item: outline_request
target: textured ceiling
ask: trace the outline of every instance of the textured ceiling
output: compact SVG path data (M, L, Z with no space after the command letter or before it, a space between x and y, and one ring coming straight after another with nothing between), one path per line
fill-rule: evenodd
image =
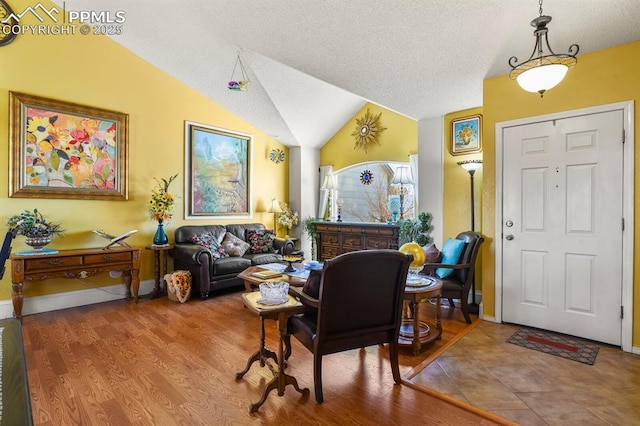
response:
M509 73L508 58L515 54L520 61L528 59L534 46L533 29L528 23L538 15L539 2L531 0L282 0L275 1L221 0L66 0L66 10L85 10L126 11L124 34L112 38L138 55L289 146L320 147L368 101L417 120L482 105L482 82L485 78ZM544 14L553 16L549 29L549 40L556 53L566 53L570 44L579 43L581 54L640 39L640 0L547 0L543 6ZM239 51L251 82L247 92L236 92L226 89Z

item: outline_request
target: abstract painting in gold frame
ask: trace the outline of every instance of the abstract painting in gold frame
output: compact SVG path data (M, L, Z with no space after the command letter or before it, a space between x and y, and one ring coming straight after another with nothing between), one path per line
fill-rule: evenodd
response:
M9 179L9 196L21 198L47 198L125 200L128 196L127 176L128 114L15 92L10 92L9 125L10 156Z

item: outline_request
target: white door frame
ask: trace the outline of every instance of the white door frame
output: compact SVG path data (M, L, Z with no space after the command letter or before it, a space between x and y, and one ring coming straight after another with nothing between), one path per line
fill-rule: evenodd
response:
M503 196L503 128L546 121L557 120L582 115L600 113L615 110L623 110L624 123L626 131L623 149L623 215L625 223L625 228L622 238L622 304L624 311L624 316L622 320L621 341L622 351L632 352L633 302L634 204L634 108L633 101L622 102L520 119L496 123L495 128L495 185L496 201L495 210L496 214L495 233L495 322L502 322L502 296L503 288L502 273L503 269L502 262Z

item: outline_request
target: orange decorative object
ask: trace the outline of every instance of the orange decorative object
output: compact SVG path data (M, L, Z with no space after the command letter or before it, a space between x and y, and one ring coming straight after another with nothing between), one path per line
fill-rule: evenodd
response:
M414 242L410 242L401 246L399 249L400 252L413 255L414 260L409 266L415 268L422 267L426 260L426 255L422 247L418 244Z

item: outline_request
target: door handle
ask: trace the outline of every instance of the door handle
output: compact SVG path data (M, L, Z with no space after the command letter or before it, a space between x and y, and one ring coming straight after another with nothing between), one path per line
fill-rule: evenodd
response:
M505 239L509 241L513 240L514 238L514 236L510 234L509 234L505 236Z

